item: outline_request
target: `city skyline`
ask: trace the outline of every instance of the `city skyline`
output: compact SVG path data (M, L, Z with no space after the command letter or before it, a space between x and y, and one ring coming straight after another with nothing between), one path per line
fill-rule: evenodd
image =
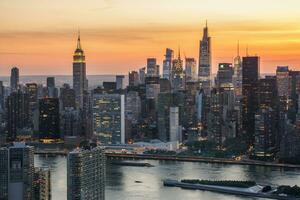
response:
M161 68L165 49L170 48L174 50L176 56L179 44L183 55L196 58L198 64L199 41L202 37L202 31L207 18L212 42L212 72L216 72L218 63L232 62L237 53L236 49L237 41L240 40L240 56L246 55L246 46L249 50L249 55L257 55L261 57L261 73L273 72L278 65L289 65L291 69L298 70L299 66L297 59L300 54L300 41L297 37L300 31L300 26L296 23L300 16L298 12L299 2L292 0L283 3L278 1L260 1L242 2L233 0L224 2L218 2L218 8L214 5L217 1L173 1L171 5L168 1L157 1L151 2L131 0L124 1L112 0L82 2L74 5L68 0L57 2L37 2L33 0L25 3L5 0L0 3L0 16L3 20L3 24L0 28L0 74L9 75L9 69L14 66L18 66L24 75L48 74L59 75L65 74L72 75L70 65L78 28L81 30L82 43L87 59L87 74L126 74L130 70L136 70L146 65L146 58L151 57L156 57ZM145 9L152 10L156 15L144 11ZM36 19L35 15L41 16ZM228 9L223 9L225 5Z

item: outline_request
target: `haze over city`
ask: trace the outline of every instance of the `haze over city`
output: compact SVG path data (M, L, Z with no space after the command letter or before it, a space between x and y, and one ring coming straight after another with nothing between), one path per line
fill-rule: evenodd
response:
M261 73L274 72L277 65L289 65L291 69L299 70L300 44L299 34L300 26L298 22L300 18L299 10L300 2L296 0L264 0L243 1L233 0L224 1L212 0L189 0L185 1L177 0L154 0L150 1L130 0L92 0L76 2L70 0L50 1L29 0L25 1L9 0L0 0L0 17L1 21L0 34L0 75L9 75L9 67L18 66L21 70L23 75L31 75L42 74L46 75L72 74L71 65L74 42L77 38L78 28L81 32L82 43L87 59L87 74L127 74L128 70L136 70L145 65L147 57L156 57L159 64L162 64L165 48L169 47L175 50L176 55L180 45L182 53L188 57L198 58L199 48L199 41L202 36L202 29L207 19L212 39L212 70L215 74L218 62L231 62L236 54L237 41L240 41L241 55L245 55L247 45L248 47L249 55L259 55L261 59Z

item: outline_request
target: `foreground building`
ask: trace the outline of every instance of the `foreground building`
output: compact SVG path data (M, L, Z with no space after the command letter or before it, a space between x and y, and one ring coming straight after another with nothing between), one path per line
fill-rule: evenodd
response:
M78 148L74 150L68 154L67 165L67 200L105 200L105 157L104 150L101 148L96 146L94 147L90 146L83 148Z
M51 182L50 169L48 168L35 168L33 182L33 200L51 200Z
M32 200L33 196L33 188L34 164L34 158L33 147L27 146L23 143L14 143L14 145L10 147L6 148L0 148L0 167L1 165L0 172L0 199L9 200Z

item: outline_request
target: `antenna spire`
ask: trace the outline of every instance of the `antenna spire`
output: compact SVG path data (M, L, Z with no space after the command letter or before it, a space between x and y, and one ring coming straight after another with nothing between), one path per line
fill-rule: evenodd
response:
M81 49L80 36L80 30L78 30L78 36L77 45L77 49Z

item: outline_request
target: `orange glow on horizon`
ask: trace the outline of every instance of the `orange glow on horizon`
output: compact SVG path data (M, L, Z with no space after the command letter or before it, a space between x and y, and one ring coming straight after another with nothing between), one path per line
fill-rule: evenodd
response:
M72 74L72 56L76 47L77 33L77 27L81 28L81 43L86 56L87 74L127 74L129 70L135 70L145 66L147 57L156 57L161 66L166 47L172 48L177 53L179 44L183 55L195 58L198 62L199 41L202 36L202 28L207 17L208 21L209 33L212 38L213 73L215 72L217 64L221 62L231 62L236 54L236 46L239 39L241 56L245 55L246 46L249 46L249 54L261 56L261 73L274 73L277 65L289 65L291 69L300 70L300 26L298 22L300 18L298 11L300 2L295 0L288 0L284 2L267 0L263 2L256 0L251 2L243 3L236 0L228 0L224 1L190 0L184 1L174 0L171 10L167 0L149 2L141 0L109 0L88 0L86 4L81 3L75 4L70 0L64 0L54 3L42 2L35 0L28 0L26 9L23 9L24 3L8 0L3 0L0 4L0 14L3 24L0 28L0 74L9 75L11 66L18 66L22 75L40 74L47 75ZM145 9L154 10L155 16L145 13ZM215 7L211 2L217 2L221 5ZM247 6L247 11L252 9L253 13L244 12ZM38 21L34 14L40 16ZM260 2L259 8L254 5ZM34 4L33 8L27 7Z

